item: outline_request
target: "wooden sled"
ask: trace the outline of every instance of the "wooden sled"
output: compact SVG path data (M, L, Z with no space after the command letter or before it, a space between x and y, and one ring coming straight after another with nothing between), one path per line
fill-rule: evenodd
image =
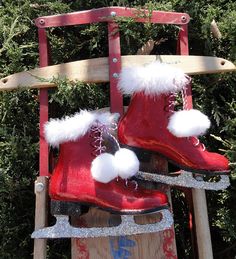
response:
M40 174L35 183L36 202L35 221L35 231L47 226L48 172L48 146L43 137L43 124L48 121L48 95L47 91L49 87L57 87L51 79L67 77L70 81L96 82L110 82L110 106L111 112L118 112L122 114L124 109L121 95L116 88L121 67L146 64L158 60L181 68L190 75L236 71L235 65L224 59L212 57L206 57L188 56L188 44L187 25L191 17L184 13L166 12L153 11L151 15L141 19L137 17L137 10L128 8L110 7L80 12L37 18L36 23L39 34L40 68L11 75L0 80L0 90L11 90L25 87L30 88L40 88ZM157 233L148 233L140 235L81 239L72 238L72 258L144 258L177 258L174 227ZM109 57L71 62L64 64L49 66L49 55L46 28L60 26L69 26L90 23L94 22L107 22L108 26ZM180 27L177 45L180 56L121 56L120 49L120 38L115 17L131 17L137 22L149 22L161 24L174 24ZM190 210L190 214L195 216L198 258L203 259L213 259L205 195L204 190L192 190L194 210ZM113 225L117 219L106 213L91 209L87 214L80 218L72 218L73 226L93 226L94 217L100 226ZM34 258L41 259L46 258L46 239L34 239ZM160 157L152 156L152 163L145 166L157 168L163 172L168 173L167 162ZM158 220L158 214L151 217L147 216L141 218L140 221L145 224ZM188 108L192 107L191 87L187 88ZM159 184L159 188L170 194L169 186Z

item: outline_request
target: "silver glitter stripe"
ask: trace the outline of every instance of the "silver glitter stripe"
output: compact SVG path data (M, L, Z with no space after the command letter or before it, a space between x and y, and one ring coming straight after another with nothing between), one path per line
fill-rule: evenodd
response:
M215 182L208 182L204 181L202 177L198 176L194 178L191 172L186 172L188 171L181 170L181 174L178 176L170 176L151 173L144 172L140 171L135 175L138 179L149 181L162 183L175 186L181 186L191 188L210 190L221 190L225 189L230 185L230 181L228 176L224 175L219 176L222 178L219 181Z
M86 238L115 236L128 235L147 233L150 233L162 231L171 227L173 223L173 219L172 215L170 211L166 209L157 212L162 214L162 218L161 221L153 224L140 225L135 222L133 216L127 215L121 215L121 224L117 226L111 227L94 227L90 228L74 227L69 224L69 216L56 216L57 220L55 225L51 227L48 227L34 231L31 237L36 238Z

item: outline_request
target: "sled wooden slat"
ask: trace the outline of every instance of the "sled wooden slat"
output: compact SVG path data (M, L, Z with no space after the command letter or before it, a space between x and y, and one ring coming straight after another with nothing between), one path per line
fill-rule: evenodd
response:
M48 208L47 204L48 198L48 178L43 176L39 176L35 182L35 193L36 197L35 212L35 230L46 227L47 226ZM46 244L47 246L47 240L45 239L35 239L34 242L34 259L46 259L46 255L47 249Z
M176 254L175 239L175 233L173 227L172 228L161 232L155 233L149 233L136 235L112 237L89 238L85 239L72 238L72 259L84 259L88 258L91 259L104 258L108 259L119 258L168 258L166 254L170 254L170 249L172 252L172 259L177 258ZM101 211L95 209L91 209L91 211L84 217L82 217L78 220L76 225L81 227L81 225L89 225L89 223L96 221L99 225L104 227L108 226L111 221L112 223L112 217L109 213ZM156 219L159 219L158 214L154 214L147 216L140 216L139 220L140 220L142 224L146 224L156 222ZM119 255L126 255L130 255L126 257L119 257Z
M97 58L78 61L38 68L31 70L10 75L0 80L0 90L12 90L20 88L41 88L56 87L56 85L51 82L54 78L67 78L71 81L78 81L94 83L105 82L109 82L109 72L108 57L103 58ZM230 61L220 58L215 57L195 56L162 55L158 56L154 55L136 55L134 56L123 56L121 61L122 67L140 65L144 65L157 60L161 62L169 64L172 66L180 68L186 73L190 75L215 73L236 71L235 65Z
M195 220L196 228L198 231L196 233L197 237L198 247L199 259L213 259L213 253L212 249L211 236L209 224L207 205L206 199L206 195L204 190L193 189L192 191L194 207ZM201 241L204 240L204 242Z

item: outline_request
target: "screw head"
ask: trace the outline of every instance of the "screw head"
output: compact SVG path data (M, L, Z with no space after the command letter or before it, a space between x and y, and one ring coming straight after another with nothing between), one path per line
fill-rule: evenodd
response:
M119 77L118 73L113 73L113 78L118 78Z
M35 191L38 192L42 192L44 189L44 184L42 183L36 183L35 186Z
M112 59L113 63L117 63L118 59L116 58L114 58Z
M181 19L182 22L186 22L187 19L186 16L182 16Z
M117 16L116 15L116 12L113 11L109 14L113 17Z
M40 19L39 22L40 25L44 25L45 24L45 20L44 19Z

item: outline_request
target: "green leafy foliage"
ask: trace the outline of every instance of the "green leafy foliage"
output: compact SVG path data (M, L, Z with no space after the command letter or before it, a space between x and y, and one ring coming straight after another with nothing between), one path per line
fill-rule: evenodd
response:
M87 110L98 109L104 107L109 106L108 99L109 93L109 89L107 85L91 84L87 84L79 82L71 82L67 79L56 79L52 81L55 82L57 86L57 90L51 90L49 102L53 104L53 112L52 116L57 117L61 117L65 115L70 115L76 113L80 109L89 109Z
M33 182L37 174L38 162L38 143L37 124L38 102L32 97L36 94L31 91L24 91L22 92L1 93L0 98L0 118L1 122L0 133L0 197L0 222L1 226L0 231L0 254L2 258L10 258L19 253L19 256L23 258L28 254L32 246L32 242L30 239L29 231L33 231L33 221L34 201Z
M123 0L104 1L80 0L70 1L56 0L52 1L42 0L33 1L27 0L14 1L10 0L3 0L0 9L0 77L37 67L39 62L37 31L34 25L34 19L41 16L98 8L106 6L115 6L136 7L138 17L150 14L152 10L173 11L186 12L192 17L189 26L189 37L190 55L200 55L218 56L236 62L236 4L235 0L191 1L175 0L171 1ZM0 93L0 226L0 258L32 258L32 241L29 237L33 230L34 218L34 204L33 183L38 172L38 112L39 108L38 99L38 93L35 89ZM234 258L236 253L235 239L236 235L236 213L235 206L236 196L235 192L236 182L235 178L236 150L236 106L235 102L236 94L236 75L231 73L219 75L195 76L193 82L194 107L198 108L210 117L212 125L208 135L203 139L209 150L224 153L229 157L233 171L231 182L232 186L227 190L219 192L207 192L211 230L214 252L214 258ZM48 30L48 36L50 40L52 63L54 64L95 57L103 57L108 55L107 30L105 23L62 28L55 28ZM109 85L82 84L78 82L72 83L66 79L54 80L58 86L58 90L52 89L49 97L51 117L61 117L75 112L82 108L93 109L109 106ZM176 40L179 30L178 26L169 26L135 23L132 18L117 19L121 39L122 55L136 54L137 50L150 39L156 41L152 54L176 54ZM186 202L183 193L174 191L174 204L179 204L175 209L175 218L179 258L191 258L191 245L189 232L187 228L188 215ZM48 258L69 258L69 242L49 242L48 251ZM215 39L210 31L210 23L214 18L217 22L222 35L222 39ZM148 9L149 13L145 14L141 11L142 7Z

